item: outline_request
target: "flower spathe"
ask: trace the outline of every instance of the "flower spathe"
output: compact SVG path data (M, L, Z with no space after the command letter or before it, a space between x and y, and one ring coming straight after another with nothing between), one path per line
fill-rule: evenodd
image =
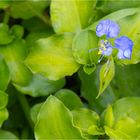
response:
M120 29L119 25L115 22L110 20L111 19L108 19L100 21L96 28L96 34L98 37L102 37L104 35L106 36L106 40L101 40L99 44L99 49L98 54L100 54L104 56L108 56L112 54L112 52L113 48L117 48L118 49L118 53L117 55L118 59L130 59L131 57L132 52L133 44L132 40L126 36L122 36L118 38L116 37L119 35ZM110 38L115 38L114 44L116 45L114 46L112 46L110 42L107 40Z

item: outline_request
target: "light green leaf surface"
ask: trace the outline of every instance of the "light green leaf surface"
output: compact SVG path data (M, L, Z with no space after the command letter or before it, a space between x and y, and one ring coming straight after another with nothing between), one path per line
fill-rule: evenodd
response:
M1 55L0 58L0 90L6 90L7 87L10 81L10 77L11 79L9 69L5 61Z
M97 50L98 46L98 39L94 31L88 30L84 30L86 31L83 31L79 33L78 32L74 39L72 47L73 55L76 61L81 64L88 64L92 65L92 63L96 62L98 59L98 48ZM92 49L94 49L95 47L95 50L92 51Z
M47 0L48 1L44 0L46 1L38 0L29 0L19 1L15 0L11 3L10 7L10 11L11 15L15 18L19 18L28 19L34 16L36 16L40 17L45 8L49 5L49 1Z
M73 118L71 112L66 108L62 102L55 97L54 96L50 96L45 102L41 108L41 109L38 116L37 121L35 128L35 137L37 140L40 139L83 139L83 137L82 137L79 129L74 126L73 122Z
M114 117L114 124L113 126L109 126L107 123L105 126L105 130L107 135L112 139L135 139L139 136L140 132L140 112L139 114L140 98L138 97L126 97L128 98L123 98L119 100L115 103L112 106L113 113ZM104 112L103 117L103 118L105 117L107 112Z
M65 83L65 79L62 79L55 81L50 80L38 74L34 74L30 82L27 86L24 87L23 85L23 87L17 84L14 84L14 85L18 91L20 91L22 93L35 97L42 96L46 96L50 94L55 92L63 87Z
M54 35L48 38L46 38L38 40L36 44L32 49L26 60L26 63L30 68L33 72L42 74L43 75L49 79L52 80L57 80L64 77L65 76L69 76L76 72L78 70L79 66L75 61L72 55L71 44L72 46L73 35L69 34L66 34L62 35Z
M90 18L92 14L94 8L96 4L96 1L94 0L85 0L87 1L79 0L52 0L51 3L51 16L52 24L54 28L54 29L57 33L70 32L75 32L81 30L83 28L84 28L89 25Z
M1 127L4 121L8 119L9 114L7 109L5 108L1 109L0 110L0 127Z
M18 140L18 137L9 131L3 130L1 128L0 133L0 139L4 139L2 140L6 139L4 140L8 139L11 139Z
M114 0L103 0L105 1L99 0L97 4L97 9L103 11L101 12L110 13L114 11L116 11L122 9L129 8L140 7L140 0L135 0L127 1L127 2L123 0L116 0L118 1Z
M9 28L8 25L4 24L5 23L0 23L0 45L4 45L9 43L13 41L12 40L14 39L14 36L9 32Z
M30 79L32 76L32 74L28 68L24 65L23 61L27 55L27 50L28 52L27 47L25 41L22 39L17 39L19 40L14 40L13 42L9 44L4 46L0 46L0 53L4 58L9 68L10 74L11 74L11 78L12 82L22 85L27 85L30 80Z
M103 65L100 71L100 86L99 93L97 97L98 98L101 94L107 87L110 83L114 76L115 72L115 70L114 61L112 57L110 57L107 62Z
M0 92L0 110L6 107L6 106L8 102L8 96L5 92L1 91Z
M100 124L100 119L97 113L89 109L85 108L80 108L82 109L77 109L72 111L74 124L79 128L80 128L84 136L88 136L89 134L92 135L98 135L100 132L99 126ZM91 130L92 129L88 130L91 126L92 128L94 125L97 129L95 131L95 129L91 131Z
M66 89L62 89L60 90L57 92L56 92L55 96L61 101L62 101L65 106L69 109L71 110L76 109L83 107L83 104L80 99L76 93L70 90Z
M38 114L40 110L42 105L44 104L42 103L37 103L39 104L35 104L31 109L30 112L31 118L34 123L36 123Z

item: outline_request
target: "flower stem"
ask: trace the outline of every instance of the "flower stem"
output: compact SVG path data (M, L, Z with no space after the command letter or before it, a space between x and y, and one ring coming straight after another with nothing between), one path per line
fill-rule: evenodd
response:
M30 112L30 107L25 96L22 94L18 92L17 93L17 97L22 108L26 118L33 132L34 128L34 124L32 120L31 121Z

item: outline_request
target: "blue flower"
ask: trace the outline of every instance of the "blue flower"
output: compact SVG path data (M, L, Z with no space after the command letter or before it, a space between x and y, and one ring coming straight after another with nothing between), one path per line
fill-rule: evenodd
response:
M100 62L104 56L110 56L112 54L113 48L117 48L118 50L118 55L117 53L118 59L130 59L131 57L132 52L133 44L132 40L125 36L120 36L122 37L118 38L117 37L119 33L120 29L117 23L115 23L115 22L108 19L106 20L104 20L100 21L96 28L96 34L99 38L100 37L104 35L106 35L106 40L102 40L99 42L99 46L98 50L99 48L98 54L101 55L102 55L99 61L97 62ZM115 38L114 44L116 45L114 46L112 46L110 42L107 40L110 38ZM88 50L91 51L96 49L98 48L93 48L95 49Z
M115 22L108 19L106 20L104 20L100 21L96 28L96 34L99 38L100 37L104 35L106 35L107 38L114 38L118 36L120 29L117 23L115 23Z
M122 37L116 39L115 41L115 45L117 45L114 47L118 48L119 52L118 53L118 58L121 59L130 59L131 57L133 44L132 39L131 41L128 37L124 36L120 36Z
M102 54L103 55L108 56L112 54L112 47L109 41L107 40L102 40L100 41L100 45L99 49L98 54Z

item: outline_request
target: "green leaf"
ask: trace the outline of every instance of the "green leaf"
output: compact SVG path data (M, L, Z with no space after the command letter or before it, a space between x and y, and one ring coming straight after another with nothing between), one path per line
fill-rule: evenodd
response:
M8 96L5 92L1 91L0 92L0 110L6 107L6 106L8 102Z
M42 103L38 103L40 104L37 104L32 107L30 112L32 121L35 123L36 123L38 114L40 110L42 105L44 104Z
M82 137L79 129L75 127L72 121L73 121L73 118L71 112L64 106L62 102L57 99L56 97L52 96L50 96L46 101L41 108L41 109L38 116L37 121L35 128L35 137L37 140L40 139L83 139L83 137Z
M10 74L10 73L7 65L4 59L2 59L4 58L0 56L0 80L1 78L0 83L0 90L6 90L7 87L10 81L10 77L11 79Z
M124 9L116 11L105 16L99 20L95 22L86 29L89 29L95 31L96 31L96 27L99 22L100 21L105 19L109 19L114 21L117 22L120 20L126 18L124 17L128 17L134 15L138 12L139 12L140 8L130 8L128 9ZM122 28L121 29L122 31Z
M85 0L87 1L77 0L68 1L62 0L52 0L51 3L51 18L52 24L54 28L54 29L57 33L70 32L75 32L81 30L83 28L84 28L89 25L89 21L93 11L94 6L95 8L96 2L95 0Z
M53 31L51 30L44 30L42 31L43 30L39 31L31 32L26 38L27 43L29 47L34 46L34 43L38 40L42 38L46 38L52 35L53 33Z
M71 110L83 107L83 104L80 99L76 94L76 93L70 90L66 89L62 89L60 90L57 92L56 92L55 96L61 101L62 101L65 106L69 109Z
M5 23L0 23L0 45L4 45L9 43L13 41L12 40L14 39L14 36L10 34L8 25L4 24Z
M12 133L10 131L2 130L1 128L0 133L0 139L11 139L18 140L17 136L16 136Z
M100 86L99 93L97 97L98 98L101 94L107 87L109 85L115 74L115 70L114 61L112 57L110 57L107 62L103 65L100 71Z
M88 134L93 135L104 135L105 133L103 129L98 127L97 125L93 125L89 127L88 130Z
M106 1L99 0L97 4L97 9L102 11L106 13L110 13L114 11L116 11L122 9L129 8L140 7L140 0L136 0L126 1L128 2L121 0L116 0L118 1L111 0L113 1L109 0L104 0Z
M118 97L133 96L139 96L140 91L140 87L139 85L140 81L140 77L137 75L139 75L140 63L139 63L135 65L125 66L121 67L123 66L117 66L115 72L115 76L111 84L111 86L113 90L113 91Z
M113 111L111 106L109 105L103 115L104 117L104 122L103 120L104 125L111 127L113 126L114 122L114 116Z
M36 1L32 0L28 1L30 0L19 1L15 0L11 3L10 8L10 12L12 16L12 17L17 18L29 19L30 18L36 16L40 17L45 8L49 5L49 1L47 0L48 1L34 0ZM22 7L24 8L21 8Z
M0 7L1 9L5 9L6 8L10 5L11 1L7 0L9 1L0 1Z
M10 71L11 77L12 82L22 85L27 85L30 80L31 77L32 79L32 74L28 68L24 65L23 61L27 55L27 50L28 52L27 47L25 41L21 39L17 40L15 40L11 43L5 46L0 46L0 53L4 58L8 66Z
M97 66L93 63L92 65L88 64L84 65L83 69L85 73L87 73L89 75L95 71L96 67Z
M16 39L21 39L23 37L24 33L24 28L22 26L18 25L16 25L12 26L12 28L10 29L10 33L16 37Z
M30 82L27 86L21 86L17 84L14 84L14 85L18 91L20 91L22 93L35 97L42 96L46 96L50 94L55 92L63 87L65 83L65 79L62 79L55 81L50 80L38 74L34 74Z
M115 103L112 106L112 108L114 116L114 125L112 126L105 126L105 130L107 135L112 139L135 139L139 136L140 132L140 112L139 114L140 98L138 97L126 97L128 98L123 98L119 100ZM109 121L109 118L108 119Z
M95 127L96 125L97 129L100 123L100 119L98 115L93 111L89 109L83 108L75 110L72 111L74 124L81 130L84 136L88 136L89 132L88 131L89 128L94 125ZM96 135L97 130L93 132L93 130L91 134L90 132L90 135Z
M51 80L57 80L64 77L65 76L69 76L71 75L78 70L79 66L75 61L72 55L71 47L73 38L73 35L69 34L65 34L63 35L54 35L48 38L46 38L38 40L36 44L32 49L26 60L26 64L30 67L33 72L42 74L46 77Z
M96 32L94 32L90 30L87 30L83 31L79 33L78 32L74 39L72 47L73 53L74 56L76 61L81 64L92 64L93 62L97 62L98 58L98 54L97 56L98 52L97 54L98 50L97 48L98 46L98 39L95 33ZM95 49L93 52L92 49Z
M1 109L0 110L0 127L1 127L4 121L8 119L9 113L8 115L8 110L5 108Z

